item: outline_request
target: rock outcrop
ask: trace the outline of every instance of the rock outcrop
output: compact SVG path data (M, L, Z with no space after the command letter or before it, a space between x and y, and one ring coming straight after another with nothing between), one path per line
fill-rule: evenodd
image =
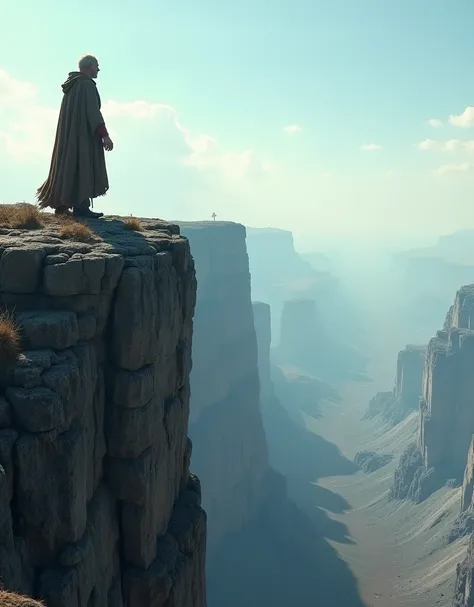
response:
M45 228L33 231L0 230L0 305L15 314L24 351L16 366L0 365L0 579L6 588L43 599L48 607L205 607L205 560L206 516L200 505L199 479L189 473L191 444L187 437L193 319L196 286L194 266L187 240L180 236L178 226L144 219L142 232L129 231L119 219L91 223L90 243L61 238L61 225L50 219Z
M392 491L392 497L405 497L397 490L397 486L409 487L407 495L421 501L447 481L454 485L460 483L465 476L465 490L468 495L470 482L465 475L465 467L474 427L474 375L472 371L474 363L474 333L472 329L474 316L474 285L462 287L457 293L454 304L447 315L444 327L429 343L426 355L420 411L418 454L410 447L411 451L401 460ZM421 465L415 470L414 462L418 462L421 456Z
M379 415L390 424L394 425L400 422L408 415L419 408L419 403L422 392L422 384L426 351L426 346L407 345L404 350L399 352L397 360L397 369L394 388L389 392L380 392L376 394L369 404L367 411L364 417L369 418Z
M442 469L448 476L462 479L471 438L474 431L474 375L472 371L474 360L474 333L471 329L474 312L474 286L466 286L458 291L450 318L451 324L447 330L439 331L436 337L431 340L427 350L422 401L420 405L420 443L426 467Z
M250 278L244 225L220 222L181 223L181 231L189 240L196 268L198 283L193 345L193 369L191 375L191 400L190 435L193 442L193 467L201 480L203 489L203 504L209 518L208 549L211 554L227 535L240 530L255 517L267 494L266 476L269 471L266 440L260 411L257 348L250 291Z
M383 467L387 465L394 457L390 454L384 454L368 451L361 451L356 454L354 460L355 464L363 471L368 474L374 472Z

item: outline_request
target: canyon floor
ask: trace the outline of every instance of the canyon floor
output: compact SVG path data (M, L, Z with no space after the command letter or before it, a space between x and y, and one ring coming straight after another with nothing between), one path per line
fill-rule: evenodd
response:
M387 346L380 346L380 352L376 347L371 351L368 373L370 381L346 383L338 388L342 401L325 405L318 411L290 411L290 416L321 443L326 445L319 455L322 459L316 467L313 462L308 464L305 479L285 465L289 482L288 493L304 513L313 520L321 533L351 570L356 581L358 600L343 606L351 607L362 604L368 607L447 607L451 605L456 564L462 559L466 549L467 538L448 545L446 539L447 533L460 509L460 489L443 488L419 506L409 502L388 501L388 492L400 454L409 443L417 438L417 412L393 429L388 428L379 420L362 420L370 398L378 391L392 389L395 358L386 359ZM393 459L388 465L369 475L357 470L352 463L356 453L362 449L392 455ZM293 458L301 464L301 459L296 453ZM309 480L312 469L314 480Z

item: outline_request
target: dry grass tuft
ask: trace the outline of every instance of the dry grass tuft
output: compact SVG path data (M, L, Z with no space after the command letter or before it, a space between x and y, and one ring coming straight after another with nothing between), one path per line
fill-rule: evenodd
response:
M12 593L0 590L0 607L44 607L44 603L40 601L40 602L27 597L22 596Z
M124 220L124 226L127 230L134 231L143 231L143 227L139 219L134 217L129 217Z
M90 242L95 239L93 233L87 224L73 218L68 217L60 218L60 233L59 231L60 238L78 241L79 242Z
M7 312L2 312L0 315L0 368L14 364L18 359L21 353L21 345L19 329L11 314Z
M27 203L19 203L17 204L0 204L0 227L14 229L40 229L43 225L43 215L37 206Z

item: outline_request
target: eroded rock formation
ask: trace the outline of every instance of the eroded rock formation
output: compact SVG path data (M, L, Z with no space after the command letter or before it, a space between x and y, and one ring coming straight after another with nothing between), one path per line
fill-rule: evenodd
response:
M474 397L472 378L472 349L474 310L474 285L463 287L458 293L454 304L448 314L445 325L445 334L450 335L450 325L462 329L455 338L453 355L458 366L457 371L451 368L451 381L459 381L459 388L461 392L453 403L459 416L458 423L448 426L448 432L459 431L459 424L464 420L466 424L470 424ZM461 512L449 535L449 541L453 541L463 536L471 534L467 552L463 562L457 565L455 591L452 607L474 607L474 601L474 522L474 435L474 428L471 424L459 435L464 445L467 440L469 445L465 465L461 498ZM457 449L453 449L455 462L458 456ZM461 348L464 341L464 352L459 352ZM471 435L469 440L467 436L469 431ZM458 441L456 435L454 442Z
M60 239L58 226L53 219L46 229L28 232L2 230L0 237L0 304L15 313L20 330L24 354L13 368L1 367L0 416L0 580L7 588L43 599L48 607L204 607L206 603L204 574L206 517L200 506L200 483L189 471L191 444L187 437L192 331L196 284L193 262L186 239L180 237L178 226L156 221L143 221L144 232L129 232L119 219L93 223L94 241L89 244Z
M365 417L370 418L379 415L391 424L397 424L413 411L418 410L420 398L422 393L422 384L426 350L426 346L407 345L404 350L399 352L397 360L397 369L394 389L389 392L380 392L376 394L369 404Z
M420 443L426 467L442 469L447 475L461 479L463 475L468 451L474 428L474 375L472 371L474 360L474 333L471 329L471 321L474 311L474 286L466 286L458 291L450 318L451 323L447 330L439 331L436 337L431 340L427 351L420 421Z
M394 457L390 454L385 454L368 451L361 451L356 454L354 460L355 464L363 471L368 474L374 472L383 467L387 465Z
M444 327L430 342L426 353L422 396L420 403L420 419L418 447L419 456L412 445L401 460L392 491L392 497L405 497L397 490L397 486L409 487L407 495L421 501L442 485L449 480L453 485L462 481L471 439L474 429L474 375L472 371L474 363L474 332L471 328L474 315L474 285L462 287L457 293L454 304L447 315ZM415 470L414 462L421 458L421 465Z

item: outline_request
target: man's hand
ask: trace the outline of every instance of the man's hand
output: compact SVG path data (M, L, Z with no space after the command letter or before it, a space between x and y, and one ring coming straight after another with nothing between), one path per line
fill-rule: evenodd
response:
M103 141L103 145L105 150L108 151L112 151L114 146L114 145L112 141L109 136L105 136L102 141Z

